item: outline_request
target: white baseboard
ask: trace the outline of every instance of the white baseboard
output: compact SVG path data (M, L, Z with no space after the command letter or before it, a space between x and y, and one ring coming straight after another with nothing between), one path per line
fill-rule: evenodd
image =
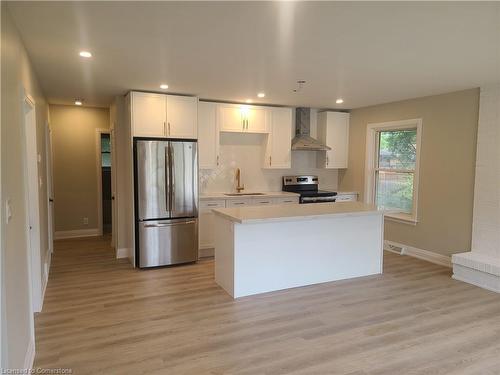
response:
M199 258L212 257L214 256L214 249L213 247L211 248L199 248Z
M54 235L55 239L64 239L71 238L88 237L97 236L101 235L99 229L97 228L93 228L91 229L72 230L66 231L56 231Z
M117 259L124 258L128 258L130 255L130 249L128 248L117 248L116 251L116 257Z
M436 264L451 268L452 266L451 257L426 250L421 249L402 244L396 242L385 240L384 243L384 249L389 251L398 252L393 249L397 248L401 248L400 255L407 255L413 257L430 262Z
M33 368L35 356L35 341L30 339L25 356L24 362L24 366L23 368L28 370Z
M452 278L456 280L468 283L493 292L500 293L500 277L496 275L491 274L464 266L457 264L453 264L453 274Z

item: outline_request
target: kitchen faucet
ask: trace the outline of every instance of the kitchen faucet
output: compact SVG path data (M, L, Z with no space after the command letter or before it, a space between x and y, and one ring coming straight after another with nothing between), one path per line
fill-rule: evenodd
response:
M244 191L244 185L241 185L241 173L240 168L237 168L236 171L236 182L237 184L236 189L239 194L243 189Z

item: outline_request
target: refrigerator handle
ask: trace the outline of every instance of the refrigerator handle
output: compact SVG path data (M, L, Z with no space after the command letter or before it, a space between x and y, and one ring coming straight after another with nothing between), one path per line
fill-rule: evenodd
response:
M169 181L168 188L168 199L170 203L168 210L170 214L170 217L172 217L172 213L174 194L174 175L173 171L174 167L174 156L172 152L172 145L169 141L168 146L168 177Z
M165 161L164 165L165 171L164 170L165 178L165 197L166 209L168 212L170 218L170 198L169 200L170 194L170 155L169 150L170 148L168 142L164 150L165 154Z
M194 220L190 220L192 221L178 222L171 223L153 224L147 224L143 226L146 228L157 228L174 226L179 225L183 225L194 224L197 222Z

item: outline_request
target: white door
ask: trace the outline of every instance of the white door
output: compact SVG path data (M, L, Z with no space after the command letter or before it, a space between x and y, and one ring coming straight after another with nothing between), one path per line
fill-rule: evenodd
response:
M174 138L197 139L197 113L198 99L195 97L181 96L167 95L166 115L167 121L167 133L168 137Z
M50 128L48 123L46 126L46 132L45 136L46 150L46 155L47 189L48 211L48 238L49 252L52 253L53 251L54 227L54 198L52 172L52 137Z
M115 138L115 128L116 124L114 124L110 132L110 140L111 162L111 213L112 229L112 233L111 246L116 249L117 247L117 239L118 237L117 232L118 226L116 225L117 217L117 208L115 203L117 179L116 170L116 161Z
M269 135L267 146L266 155L263 166L265 168L269 168L284 169L291 168L291 143L293 127L292 120L292 109L288 108L273 108L271 114L271 131Z
M243 120L243 114L246 113L248 106L243 106L227 104L218 104L218 115L219 129L220 131L237 132L243 132L245 129L245 124Z
M160 94L137 92L131 92L132 122L133 136L138 137L166 137L166 95Z
M42 275L41 252L40 229L39 202L39 181L36 129L36 119L34 102L27 97L24 101L24 112L25 158L25 181L27 182L26 201L28 210L27 221L27 231L29 242L30 274L32 294L32 299L33 311L37 312L41 311L42 301Z
M265 133L269 132L269 117L268 119L269 109L262 107L250 107L248 114L247 124L245 130L245 131L253 133Z
M219 157L218 153L219 145L219 135L217 130L216 121L217 104L209 102L199 102L198 107L198 145L199 167L201 169L212 169L218 166Z

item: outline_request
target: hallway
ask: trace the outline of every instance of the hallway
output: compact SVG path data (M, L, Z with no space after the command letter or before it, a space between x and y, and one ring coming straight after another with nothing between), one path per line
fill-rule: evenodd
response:
M213 260L205 260L193 265L142 271L132 269L126 260L116 260L107 236L56 241L51 272L42 313L36 316L36 368L71 368L74 374L276 374L292 373L315 374L378 374L433 373L475 374L497 374L500 363L500 302L498 295L451 279L449 269L411 258L385 253L385 275L317 285L233 300L213 281Z

